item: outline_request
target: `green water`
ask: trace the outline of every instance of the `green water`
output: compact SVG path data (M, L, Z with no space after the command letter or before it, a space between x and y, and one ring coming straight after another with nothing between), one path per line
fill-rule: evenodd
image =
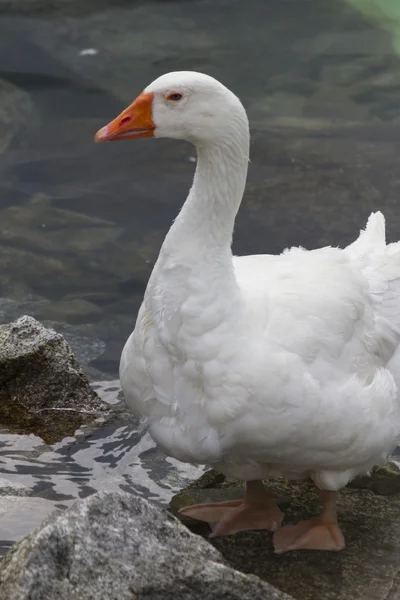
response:
M396 0L347 0L349 4L361 12L361 14L379 27L386 31L391 35L394 49L400 55L400 3Z

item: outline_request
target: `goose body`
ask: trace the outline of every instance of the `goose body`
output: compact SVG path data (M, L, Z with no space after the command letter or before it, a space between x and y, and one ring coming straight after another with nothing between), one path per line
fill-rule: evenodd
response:
M203 283L192 271L182 286L186 268L161 254L149 284L136 326L123 351L121 362L121 379L127 402L136 413L147 419L151 435L166 453L181 461L207 463L231 477L246 480L278 475L290 478L310 476L324 489L338 490L354 477L385 461L398 442L400 426L400 405L395 378L400 372L397 351L400 311L393 313L393 292L390 287L390 272L386 276L377 269L383 259L393 260L393 267L400 269L399 256L381 253L374 259L372 246L367 264L347 250L328 248L308 252L295 249L278 256L235 257L233 264L240 295L233 303L227 289L218 290L220 280L212 274ZM365 236L382 233L382 216L373 214ZM387 287L387 319L385 311L381 286ZM395 328L389 325L393 316Z
M400 374L400 244L386 244L384 217L374 212L357 240L345 249L327 247L318 250L290 249L278 256L264 255L232 257L231 241L235 217L243 195L249 154L249 132L246 114L239 100L219 82L203 74L184 72L164 75L150 85L126 111L97 134L98 141L139 137L172 137L190 140L197 146L198 160L193 185L184 206L167 235L149 281L135 327L123 350L120 368L121 382L128 407L145 421L153 438L167 454L184 462L207 463L228 476L248 481L247 500L238 507L228 506L216 533L230 533L247 527L229 525L241 519L253 528L263 528L248 516L248 507L257 496L257 503L264 493L255 482L278 474L290 479L311 476L331 517L334 493L356 476L368 472L373 465L384 462L400 440L400 401L398 389ZM339 550L343 545L336 523L328 530L334 542L320 542L321 526L325 541L327 524L310 527L312 542L277 532L279 551L304 546ZM278 529L281 518L266 498L266 512L272 517L265 528ZM217 519L196 506L192 516L215 523Z

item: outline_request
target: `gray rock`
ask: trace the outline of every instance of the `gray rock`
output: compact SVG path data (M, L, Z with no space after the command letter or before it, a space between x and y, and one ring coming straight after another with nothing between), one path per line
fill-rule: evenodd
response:
M0 477L0 496L28 496L32 493L30 489L23 484Z
M400 546L400 471L397 463L392 462L383 467L374 469L371 477L363 477L353 481L350 486L340 492L338 500L339 521L346 540L346 548L341 552L298 551L278 555L274 553L270 533L250 531L231 536L211 538L211 542L232 566L242 572L253 574L300 600L395 600L399 598ZM309 481L291 482L281 479L271 479L265 484L277 494L277 502L285 516L285 523L295 523L318 513L321 508L317 500L314 486ZM171 511L175 512L182 506L198 502L209 502L234 499L243 495L243 485L239 482L226 482L224 477L214 471L209 471L171 500ZM199 522L186 520L192 529L208 537L209 529Z
M80 425L97 416L98 412L107 410L107 405L100 400L90 385L63 336L50 329L47 329L32 317L24 316L12 323L0 326L0 424L21 432L33 432L42 437L48 444L67 435L72 435Z
M81 365L87 365L92 361L96 359L102 355L106 348L106 344L102 340L90 335L85 335L85 326L78 326L69 324L59 321L55 321L43 320L43 325L56 331L64 337L70 346L76 358Z
M42 497L26 496L16 496L12 494L10 495L0 495L0 540L14 541L18 541L30 533L43 522L43 520L56 510L55 503Z
M0 294L0 324L8 323L18 318L23 314L28 314L35 317L42 322L45 327L52 329L64 336L67 342L70 346L76 358L81 365L87 365L92 361L96 359L103 354L106 349L106 343L90 334L85 336L85 331L90 329L90 325L78 325L68 324L62 321L57 321L45 319L42 316L51 311L51 301L39 296L27 293L23 294L21 289L20 297L16 300L10 297L2 297Z
M0 600L93 600L98 599L117 600L198 600L291 600L289 596L257 578L240 573L227 566L218 551L199 537L192 534L173 517L141 498L125 493L109 493L101 492L75 504L63 513L51 516L33 533L14 547L0 565Z

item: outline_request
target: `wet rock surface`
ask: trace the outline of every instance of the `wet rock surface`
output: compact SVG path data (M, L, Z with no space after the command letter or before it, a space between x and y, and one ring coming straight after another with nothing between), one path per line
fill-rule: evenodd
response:
M94 419L94 415L104 413L108 407L100 400L88 381L64 338L53 330L44 327L32 317L25 316L10 324L0 325L0 426L23 432L30 431L40 433L45 442L73 434L80 425Z
M9 495L0 495L0 539L10 542L20 540L41 524L44 519L57 510L55 504L51 501L44 498L31 496L27 495L23 496L15 494L16 489L11 488Z
M375 470L371 478L361 478L341 492L338 503L339 520L346 540L346 549L340 552L297 551L279 555L273 552L271 534L264 532L246 532L227 537L213 538L209 540L221 553L232 567L246 573L254 574L290 594L297 600L396 600L399 589L398 584L400 569L400 495L399 491L400 473L397 463L390 463L385 468ZM270 480L265 484L278 494L278 503L285 516L284 523L294 523L318 513L319 507L313 487L307 482L291 483L281 480ZM210 502L237 498L243 495L242 484L227 483L220 474L210 471L171 500L171 508L174 513L182 506L193 503ZM185 518L185 523L203 536L208 536L208 527Z
M19 496L21 497L30 495L31 491L29 488L20 483L15 483L17 482L12 483L8 480L0 477L0 496Z
M16 541L32 532L53 509L66 509L77 499L85 498L98 491L127 492L147 498L161 506L166 507L172 496L204 472L204 467L197 467L169 459L158 449L148 434L144 435L138 421L132 416L120 411L122 400L118 380L92 384L100 397L109 405L111 414L105 418L99 417L93 422L83 426L72 436L65 437L58 443L49 445L36 435L8 433L0 430L0 555L6 553ZM22 501L15 497L24 495Z
M105 598L162 600L177 599L232 600L291 600L289 596L254 576L246 576L227 566L218 551L199 537L192 534L166 511L162 511L141 498L128 494L111 494L102 492L78 502L64 513L49 517L37 530L14 547L0 564L0 600L22 600L30 598L45 598L49 600L70 600L73 596L83 600Z

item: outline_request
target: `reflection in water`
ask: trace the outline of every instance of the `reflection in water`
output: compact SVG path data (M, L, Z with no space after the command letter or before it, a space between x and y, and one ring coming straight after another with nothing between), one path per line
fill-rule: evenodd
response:
M233 250L238 253L279 252L285 247L300 244L310 248L328 244L337 245L352 242L371 211L381 209L387 217L389 242L399 238L400 220L399 211L400 57L395 53L399 18L396 0L299 1L293 0L175 0L168 2L133 3L130 7L105 7L66 18L55 10L35 16L0 16L0 323L28 313L63 332L93 380L116 377L121 347L133 327L147 281L165 233L185 197L192 178L195 159L191 145L165 140L98 146L93 143L94 132L122 110L152 80L165 71L187 69L206 71L229 86L243 99L252 127L251 163L245 199L237 221ZM100 489L128 489L166 503L175 490L202 471L164 457L147 437L142 437L134 420L117 413L114 421L48 448L36 437L0 435L0 477L23 486L13 508L0 503L0 534L5 546L37 524L33 517ZM33 493L37 501L34 511L24 495ZM106 392L106 383L101 392L111 397L118 391Z
M204 473L204 468L183 464L164 456L157 448L148 434L143 436L136 420L130 416L117 414L113 421L86 433L82 431L77 438L67 438L51 447L45 445L41 439L33 435L27 436L0 433L0 554L15 540L30 532L46 515L56 508L68 506L78 498L82 498L100 490L134 492L165 506L173 495L191 480ZM102 399L112 404L117 404L119 388L113 382L95 385ZM3 480L9 483L10 487L21 486L21 490L16 490L22 497L5 504L2 495ZM36 498L32 504L32 495ZM25 492L30 497L24 498Z

